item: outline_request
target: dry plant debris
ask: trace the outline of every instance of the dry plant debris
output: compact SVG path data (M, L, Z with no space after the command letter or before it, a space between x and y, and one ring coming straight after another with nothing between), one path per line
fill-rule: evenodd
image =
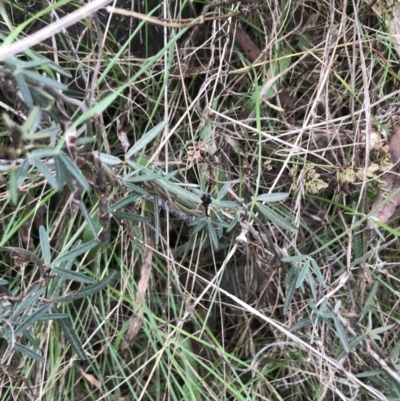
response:
M400 134L398 115L399 16L397 2L295 1L170 1L93 0L89 2L0 2L3 29L0 33L0 107L5 114L0 123L0 347L0 401L30 399L129 400L138 399L249 400L399 400L400 319L398 313L400 287L398 226ZM379 231L359 230L371 209L378 220L388 225ZM380 131L395 131L389 145L390 169ZM372 208L366 198L376 181L380 187Z
M392 218L395 213L397 208L400 204L400 128L400 124L396 124L394 131L389 143L389 154L392 167L382 175L382 183L372 206L371 211L373 212L372 217L382 223L387 223L391 217ZM369 220L366 226L368 230L373 228L373 223Z

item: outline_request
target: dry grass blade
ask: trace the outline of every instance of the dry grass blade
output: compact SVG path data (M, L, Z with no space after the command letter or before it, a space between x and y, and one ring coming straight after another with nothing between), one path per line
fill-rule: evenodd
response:
M137 307L136 311L134 311L130 319L130 324L125 336L126 343L123 345L123 349L131 345L136 337L140 329L142 324L143 314L143 300L145 296L148 286L149 280L151 276L152 269L153 253L153 249L149 246L147 249L147 254L145 259L141 267L140 272L140 279L138 283L138 291L136 297L135 303Z
M112 2L112 0L94 0L92 1L61 19L25 38L20 40L15 43L4 48L0 48L0 62L38 44L52 36L55 35L86 17L92 14L101 8Z

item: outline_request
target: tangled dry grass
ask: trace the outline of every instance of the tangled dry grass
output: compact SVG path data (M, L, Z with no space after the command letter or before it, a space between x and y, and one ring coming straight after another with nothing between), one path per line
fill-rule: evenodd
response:
M5 258L0 269L0 298L0 372L2 400L148 400L400 400L399 331L398 219L394 211L382 221L370 218L388 205L396 205L396 183L388 191L387 178L397 160L393 156L394 142L387 141L397 126L400 11L396 2L304 1L235 1L209 2L94 0L90 3L41 1L29 6L16 1L0 5L3 22L0 73L2 119L1 167L1 251ZM51 309L53 320L43 316Z

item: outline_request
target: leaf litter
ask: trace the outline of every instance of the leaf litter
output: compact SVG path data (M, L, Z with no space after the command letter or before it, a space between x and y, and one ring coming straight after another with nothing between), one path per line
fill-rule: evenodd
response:
M371 216L382 223L386 223L395 213L397 208L400 204L400 124L397 124L394 129L394 133L389 143L389 148L390 162L392 163L392 167L382 175L382 180L385 186L379 190L376 197L371 210L376 212ZM372 229L374 224L370 221L368 221L366 227L368 229ZM387 200L390 195L391 199Z

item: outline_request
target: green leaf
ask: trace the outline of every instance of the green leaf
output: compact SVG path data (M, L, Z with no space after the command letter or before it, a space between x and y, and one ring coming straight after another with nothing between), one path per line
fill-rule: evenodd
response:
M57 296L60 292L62 283L65 281L63 277L59 276L57 276L53 281L48 291L49 298L51 299ZM71 270L72 267L74 263L74 259L70 259L70 260L63 262L60 267L65 270ZM77 241L72 247L72 249L76 249L77 248L81 245L81 241Z
M39 344L37 342L30 333L26 330L25 329L22 334L31 344L34 348L38 350L39 348ZM37 320L42 320L40 319L39 319Z
M218 201L217 204L219 207L230 208L237 208L241 207L241 204L239 202L235 201Z
M146 217L135 214L126 212L112 212L113 216L118 219L122 219L135 222L146 222L144 223L151 221Z
M324 279L320 269L316 261L312 258L310 258L311 264L314 272L316 276L318 281L321 283L325 282L324 281Z
M148 174L139 176L127 176L123 177L123 182L129 182L133 183L134 182L153 181L157 179L163 178L161 174L159 173L152 173Z
M289 328L289 332L293 333L304 328L312 326L313 322L313 320L309 317L305 318L304 318L299 321L295 323Z
M139 194L140 195L146 196L150 196L150 193L144 189L140 187L130 183L126 183L125 181L124 186L129 189L135 193Z
M307 276L309 272L310 263L310 259L307 259L302 267L301 267L297 277L296 283L295 287L296 289L303 285L304 280Z
M371 305L372 305L374 301L380 285L379 281L375 281L365 301L362 309L361 318L362 319L368 314L371 309Z
M64 319L69 318L69 315L65 313L50 313L41 317L37 320L44 321L50 321Z
M83 349L80 341L75 332L71 321L70 318L66 318L68 319L61 319L56 321L63 332L67 340L72 347L76 353L82 360L86 360L86 356Z
M31 110L27 118L27 119L22 126L22 130L28 134L30 136L26 139L31 139L30 137L31 135L35 133L39 126L41 121L42 116L42 112L38 106L34 106Z
M271 208L267 206L257 202L256 205L257 208L264 217L268 220L280 227L288 231L292 232L296 232L298 231L296 227L295 227L279 214L276 212Z
M42 226L40 226L39 229L40 244L42 252L43 260L45 261L46 265L50 265L51 263L51 254L49 240L46 229Z
M235 216L233 220L230 222L228 227L227 228L226 232L228 233L234 229L238 223L241 215L238 211Z
M290 283L287 289L284 303L283 312L284 315L287 315L289 311L291 302L293 298L296 288L295 283L296 285L296 281L294 278Z
M84 287L78 294L72 295L68 295L64 297L60 297L59 300L61 302L69 302L88 297L103 290L106 287L114 281L119 278L119 273L116 271L112 271L109 275L100 281L94 284Z
M392 325L388 325L377 328L370 331L370 333L374 335L378 335L383 333L391 329L395 326L393 323Z
M333 319L336 329L336 333L338 337L345 352L348 353L350 352L350 347L346 336L345 331L342 325L339 320L335 315L333 318Z
M103 163L109 165L118 165L122 163L123 163L122 160L115 156L110 155L102 153L100 153L100 159L102 162Z
M74 271L67 269L53 267L52 270L54 273L60 276L66 280L69 280L78 282L86 284L91 284L95 281L93 279L82 273Z
M63 187L66 181L66 173L64 164L63 164L59 155L55 156L54 157L54 162L56 174L56 178L58 185L60 191Z
M54 266L66 261L73 260L74 260L79 256L89 251L93 248L99 244L99 241L95 239L95 240L86 243L63 254L59 256L53 261L52 266Z
M32 80L51 87L55 89L60 89L58 90L64 91L69 90L67 86L57 81L47 77L37 72L28 70L21 70L20 72L23 76Z
M288 198L289 194L287 193L266 193L268 194L263 194L256 197L257 201L266 202L277 202L282 201Z
M57 180L53 175L48 167L39 159L34 158L33 161L35 165L38 170L43 176L54 190L59 190L59 186Z
M126 158L129 158L141 150L149 143L158 135L159 135L166 125L166 122L163 121L158 124L152 129L143 135L131 148L126 154Z
M51 61L50 59L44 58L39 59L30 61L24 61L14 57L13 57L6 59L5 64L9 66L9 69L13 64L13 68L22 69L32 69L37 67L41 67L45 65L48 65Z
M27 175L29 167L30 167L29 159L25 157L19 167L17 173L17 179L16 177L17 183L17 187L21 187Z
M24 311L29 308L45 293L46 289L44 288L40 288L37 292L29 293L28 296L24 297L21 302L13 312L12 319L17 319L20 315L21 311Z
M49 304L40 308L30 315L26 317L24 321L21 325L16 328L15 332L15 336L17 336L27 329L39 320L39 318L46 314L49 309L52 306Z
M45 359L41 356L33 351L27 347L19 343L15 343L14 345L16 350L29 357L37 361L41 362L45 362Z
M226 182L219 191L217 198L217 201L221 201L228 192L231 187L231 183L230 182Z
M206 216L203 216L198 219L196 219L189 223L189 225L194 226L193 230L192 231L192 235L196 234L202 230L207 224L207 218L204 217Z
M164 177L156 180L155 181L158 185L170 193L176 195L180 200L184 202L189 206L193 206L192 202L197 204L201 203L200 197L188 191L181 186L175 183L170 182ZM133 161L129 161L129 163L133 168L137 169L141 169L143 173L149 174L153 172L148 169ZM128 188L128 183L126 185Z
M306 260L309 257L306 255L294 255L296 256L285 257L287 258L282 258L281 261L284 262L290 263L302 261Z
M212 243L214 248L217 249L218 249L219 245L219 243L217 235L214 227L212 223L210 222L208 222L208 232Z
M13 166L10 171L9 176L9 184L11 201L13 205L17 205L18 199L18 195L17 176L17 171L15 166Z
M33 100L28 86L22 74L18 71L14 73L14 77L18 86L18 88L21 93L24 102L28 108L29 109L33 107Z
M76 165L69 157L62 153L60 153L59 157L67 169L71 174L78 182L81 186L84 189L88 192L90 192L90 187L86 179L82 173Z
M137 201L141 196L142 195L132 194L134 195L129 195L123 198L116 202L112 205L109 208L110 211L115 211Z

